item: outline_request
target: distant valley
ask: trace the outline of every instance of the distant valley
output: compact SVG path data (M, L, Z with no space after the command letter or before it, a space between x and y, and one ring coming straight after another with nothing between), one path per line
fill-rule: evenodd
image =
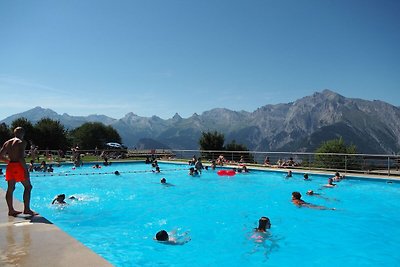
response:
M100 122L113 127L119 132L125 145L139 149L162 148L185 149L199 149L198 139L203 131L217 131L224 134L226 143L234 140L238 143L245 144L250 150L261 151L281 151L312 152L324 141L342 136L346 143L357 145L357 152L364 153L394 154L400 152L400 108L381 101L370 101L359 99L347 98L329 90L325 90L302 98L290 103L262 106L253 112L237 111L218 108L206 111L199 115L195 114L188 118L183 118L176 114L172 118L165 120L156 116L148 117L141 117L130 112L120 119L111 118L104 115L72 116L65 114L60 115L52 110L39 107L6 118L0 122L9 124L17 118L24 117L34 123L44 117L59 121L68 129L76 128L86 122Z

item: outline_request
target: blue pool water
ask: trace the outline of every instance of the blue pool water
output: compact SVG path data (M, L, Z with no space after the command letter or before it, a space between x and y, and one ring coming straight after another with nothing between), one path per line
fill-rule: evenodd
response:
M285 179L284 173L255 171L230 177L217 176L216 171L204 171L200 177L188 176L188 165L160 164L161 174L152 173L150 165L138 163L115 164L97 170L88 165L74 170L69 165L56 168L53 176L33 173L31 179L34 186L32 194L32 208L116 266L293 266L298 265L323 266L397 266L400 261L400 183L380 181L367 181L363 179L345 179L332 189L321 189L328 176L310 174L311 181L304 181L301 173L294 173L293 178ZM192 241L180 246L172 246L158 243L152 239L160 229L176 230L180 233L188 231ZM257 226L260 216L269 216L272 226L266 240L260 243L251 238L253 234L252 229ZM292 191L300 191L305 201L338 209L333 211L294 207L290 200ZM67 201L71 204L63 207L50 204L56 194L79 196L80 201ZM326 198L305 195L308 188L320 193ZM21 200L23 187L19 184L14 196ZM175 186L162 186L159 181L162 177ZM2 180L0 185L4 190L7 184ZM113 174L114 170L121 172L120 177Z

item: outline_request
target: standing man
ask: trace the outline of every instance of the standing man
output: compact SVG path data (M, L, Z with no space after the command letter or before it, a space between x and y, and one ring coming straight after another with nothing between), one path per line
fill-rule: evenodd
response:
M30 180L29 173L26 164L24 156L27 143L24 139L25 132L22 127L18 127L14 129L14 137L5 142L0 150L0 159L8 163L6 170L6 181L8 182L8 186L6 194L6 200L9 210L8 215L14 217L23 212L17 211L13 208L13 193L17 182L21 182L24 187L23 199L24 203L24 214L36 215L38 214L30 209L30 202L32 186ZM5 154L8 154L8 159L6 158Z

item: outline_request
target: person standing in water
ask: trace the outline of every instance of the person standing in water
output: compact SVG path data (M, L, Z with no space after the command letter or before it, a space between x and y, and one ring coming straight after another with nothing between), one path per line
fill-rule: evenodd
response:
M24 156L25 150L27 143L24 139L25 132L22 127L16 127L14 130L14 136L16 137L10 139L5 142L0 150L0 160L7 162L6 175L6 180L8 184L6 195L6 200L8 207L9 212L8 213L9 216L16 216L22 212L15 210L13 206L13 193L17 182L21 182L24 187L23 199L24 205L24 209L23 214L36 215L38 214L30 209L30 203L31 193L32 187L28 170L26 164ZM8 159L6 156L7 153Z

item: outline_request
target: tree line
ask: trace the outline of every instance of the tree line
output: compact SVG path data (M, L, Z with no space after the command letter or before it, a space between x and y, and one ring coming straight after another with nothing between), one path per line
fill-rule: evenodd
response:
M58 120L53 120L49 118L43 118L34 124L33 124L25 118L18 118L12 122L10 126L9 126L4 123L0 124L0 144L13 137L13 130L19 126L25 128L25 140L27 140L30 146L36 146L40 150L61 150L65 151L77 145L84 150L92 150L96 148L101 149L105 148L105 144L108 142L116 142L121 143L121 138L117 131L113 127L97 122L87 122L76 128L68 131Z
M53 120L49 118L44 118L33 124L25 118L18 118L8 126L4 123L0 124L0 144L13 137L13 129L19 126L25 128L25 138L31 146L33 145L37 147L41 150L61 150L65 151L78 145L83 150L104 149L107 142L114 142L121 143L121 138L117 130L111 126L107 126L99 122L87 122L76 128L68 131L58 120ZM202 149L202 156L206 158L212 158L212 152L207 151L222 151L221 153L234 158L232 160L239 161L242 157L247 162L253 162L254 158L247 148L245 144L238 144L234 139L229 143L225 144L225 138L223 134L216 131L212 132L203 132L199 140L200 151ZM346 145L342 138L330 140L324 142L317 148L316 153L324 153L316 156L314 164L321 166L341 167L345 164L343 161L343 157L334 155L322 155L325 153L335 153L356 154L356 147L353 145ZM354 164L353 158L349 157L346 164ZM243 151L238 153L230 153L233 151Z

